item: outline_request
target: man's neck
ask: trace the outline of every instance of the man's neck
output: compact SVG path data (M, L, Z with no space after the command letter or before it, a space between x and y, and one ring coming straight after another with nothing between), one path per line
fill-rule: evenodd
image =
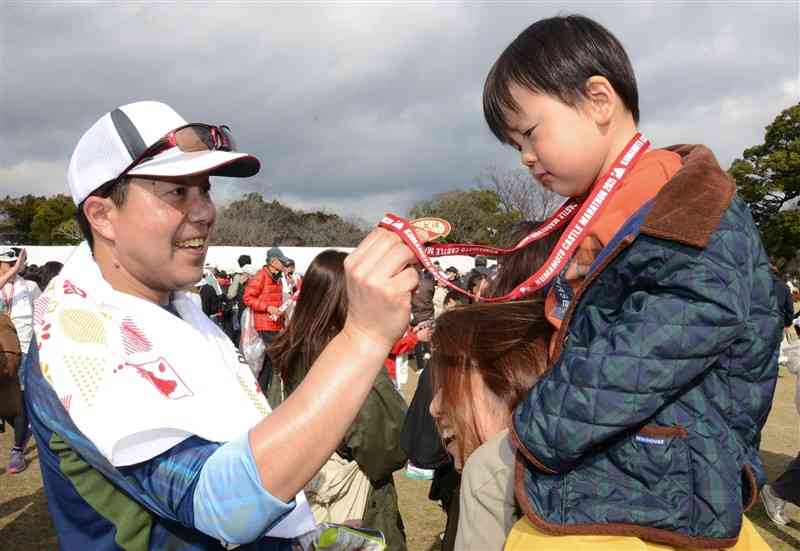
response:
M113 252L103 247L98 247L96 243L94 253L94 257L103 277L111 286L114 290L144 299L159 305L164 306L168 304L171 296L171 292L152 289L136 278L123 267L121 263L117 262L113 256Z

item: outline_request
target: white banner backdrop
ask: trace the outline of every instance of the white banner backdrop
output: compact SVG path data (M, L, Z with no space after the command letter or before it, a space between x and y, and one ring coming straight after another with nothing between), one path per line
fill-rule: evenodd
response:
M211 246L207 254L206 263L232 274L239 271L237 259L241 254L249 255L255 265L260 267L265 263L267 247ZM74 247L70 246L25 246L28 253L28 263L39 265L52 260L64 263L69 256ZM304 273L313 259L322 251L331 248L345 252L350 252L354 248L340 247L280 247L284 254L295 261L297 272ZM438 259L443 270L450 266L454 266L463 273L472 269L474 261L471 257L442 257Z

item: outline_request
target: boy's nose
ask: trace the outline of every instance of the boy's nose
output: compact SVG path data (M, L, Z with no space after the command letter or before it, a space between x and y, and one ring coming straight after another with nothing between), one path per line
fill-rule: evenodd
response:
M521 152L521 161L524 166L528 168L532 168L537 160L535 155L532 150L528 149L523 149Z

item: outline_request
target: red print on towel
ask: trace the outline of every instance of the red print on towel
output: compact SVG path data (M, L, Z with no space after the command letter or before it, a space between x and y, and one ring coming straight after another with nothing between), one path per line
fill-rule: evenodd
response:
M86 299L87 295L83 290L76 286L69 280L65 280L63 284L64 295L72 294L76 294Z
M194 395L188 387L182 380L175 370L171 366L166 359L160 357L156 360L139 364L135 364L127 362L118 366L113 373L117 373L126 368L132 368L136 370L140 376L149 382L166 398L174 400Z
M69 412L71 404L72 395L71 394L67 394L65 395L60 397L59 399L66 410L68 412Z
M49 304L51 299L49 295L45 295L35 301L34 306L34 325L41 326L44 322L45 315Z
M39 339L37 343L39 351L43 347L44 342L50 338L50 334L51 324L47 323L41 328L41 332L39 336Z
M142 331L136 325L131 318L125 318L121 324L121 330L123 346L126 352L130 354L150 351L152 348L152 344Z

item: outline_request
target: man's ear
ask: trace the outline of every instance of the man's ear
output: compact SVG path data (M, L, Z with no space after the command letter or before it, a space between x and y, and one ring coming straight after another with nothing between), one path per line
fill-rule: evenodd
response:
M586 80L585 89L585 107L592 119L600 126L606 126L612 121L614 116L619 108L619 99L617 94L613 87L606 77L600 76L593 76Z
M84 214L93 231L102 237L110 241L115 241L115 231L113 222L116 211L116 207L110 198L105 198L94 196L86 198L82 206Z

